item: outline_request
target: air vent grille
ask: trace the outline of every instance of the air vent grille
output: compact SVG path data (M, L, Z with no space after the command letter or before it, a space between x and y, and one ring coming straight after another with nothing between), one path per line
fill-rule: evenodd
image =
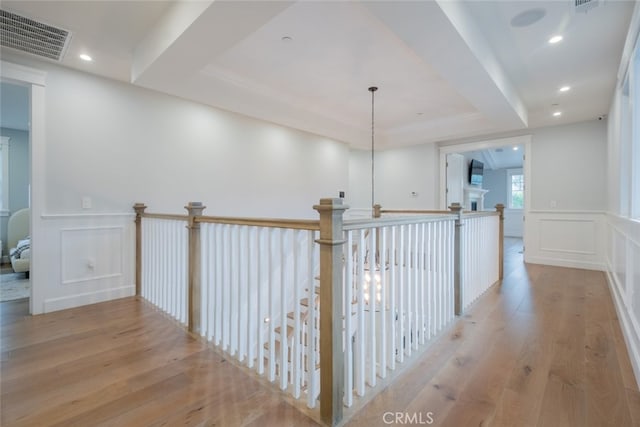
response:
M574 8L576 12L585 12L585 13L599 5L600 0L574 0Z
M66 30L54 27L4 10L0 10L0 44L5 47L12 48L20 51L54 60L59 61L63 58L67 46L70 39L70 32Z

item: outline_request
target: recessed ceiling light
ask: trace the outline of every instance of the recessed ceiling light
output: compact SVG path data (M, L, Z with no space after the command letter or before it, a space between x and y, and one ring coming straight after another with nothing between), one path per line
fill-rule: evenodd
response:
M416 113L416 115L420 116L424 114L423 112L420 112Z
M88 62L92 61L92 57L86 54L83 54L79 55L80 58L81 59Z
M564 86L560 87L559 91L562 92L566 92L570 90L572 88L569 86Z
M518 146L514 146L513 149L513 151L518 151L519 147Z
M554 118L555 117L558 117L562 115L562 112L561 111L557 111L553 113Z
M552 37L547 41L551 44L555 44L563 40L563 38L561 35L557 35Z
M283 36L281 39L281 41L286 42L291 42L293 40L292 37L288 36Z
M534 9L526 10L513 17L510 22L511 26L520 28L529 26L537 22L546 16L546 10L542 8L536 8Z

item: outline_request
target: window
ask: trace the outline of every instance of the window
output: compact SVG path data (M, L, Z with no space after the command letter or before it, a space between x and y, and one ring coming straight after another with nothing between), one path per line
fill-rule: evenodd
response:
M522 169L509 169L507 172L507 187L508 209L524 209L524 177Z

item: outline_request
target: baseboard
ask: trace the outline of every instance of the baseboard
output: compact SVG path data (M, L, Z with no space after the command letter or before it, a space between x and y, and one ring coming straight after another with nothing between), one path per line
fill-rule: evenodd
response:
M635 375L636 383L640 389L640 353L638 350L638 345L640 344L640 340L635 331L631 320L620 295L618 291L619 288L614 278L611 274L610 269L606 269L607 280L617 314L625 342L628 355Z
M602 271L606 271L605 265L603 263L586 261L562 259L546 257L541 257L535 256L531 257L527 257L525 252L525 263L539 264L562 267L582 269L591 270Z
M112 288L93 292L71 295L57 298L47 299L43 302L44 313L62 310L76 307L86 305L122 298L135 295L135 285L130 285L116 288Z

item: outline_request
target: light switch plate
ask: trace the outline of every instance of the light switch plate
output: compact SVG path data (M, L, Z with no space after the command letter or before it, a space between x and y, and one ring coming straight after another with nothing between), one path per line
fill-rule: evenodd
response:
M91 209L92 207L92 201L90 197L83 197L82 200L82 208L85 209Z

